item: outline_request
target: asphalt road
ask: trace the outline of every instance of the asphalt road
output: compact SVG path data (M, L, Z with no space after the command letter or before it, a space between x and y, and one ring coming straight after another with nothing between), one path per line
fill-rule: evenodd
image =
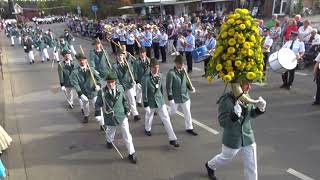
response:
M191 94L192 106L191 110L193 118L203 126L193 125L200 136L193 137L184 132L184 119L178 115L170 117L181 147L173 148L168 143L168 139L160 120L156 116L153 126L153 136L149 137L144 134L144 125L143 120L137 122L129 121L137 156L139 161L137 165L132 165L126 160L121 160L114 150L108 150L105 146L103 133L98 130L98 124L92 119L86 126L81 123L82 117L78 103L73 110L68 109L63 92L53 92L59 86L57 70L57 63L52 70L50 63L41 64L37 54L35 65L29 65L24 59L25 55L21 47L10 47L8 39L2 39L7 61L6 79L8 88L4 91L12 91L12 101L7 111L8 130L14 138L15 142L8 153L9 180L57 180L101 180L105 179L120 180L138 180L142 179L155 180L203 180L208 179L204 166L205 162L221 151L221 139L222 129L218 126L216 101L223 91L224 83L218 80L211 84L201 77L204 64L194 64L194 71L190 76L197 90L196 94ZM251 93L253 97L263 96L267 102L267 108L266 113L255 120L253 124L257 146L259 180L281 180L308 179L300 174L299 178L287 172L290 168L315 180L320 178L319 164L320 160L320 123L319 119L320 107L311 106L315 92L315 86L311 74L311 67L297 72L292 91L279 89L281 82L281 75L268 70L268 84L265 88L255 84ZM233 162L216 171L220 180L234 180L243 179L243 167L241 158L237 157ZM77 38L74 44L78 51L80 43L86 51L93 48L90 41ZM118 131L115 143L122 153L127 156L126 149ZM64 28L64 24L54 24L48 25L59 36ZM164 74L174 65L171 57L168 64L161 64L161 70ZM143 108L138 110L143 116ZM220 134L213 134L216 130Z

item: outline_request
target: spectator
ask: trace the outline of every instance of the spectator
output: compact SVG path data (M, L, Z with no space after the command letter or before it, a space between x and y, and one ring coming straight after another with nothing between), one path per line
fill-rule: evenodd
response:
M287 16L285 16L281 25L281 31L280 38L281 36L281 41L284 41L284 33L288 25L289 17Z
M300 40L305 42L306 41L306 37L312 33L310 32L314 29L310 26L310 21L306 19L305 21L304 19L303 26L299 27L298 31L299 33L299 38Z
M274 25L270 30L270 37L271 37L273 41L271 50L273 51L277 51L281 45L280 35L281 33L280 22L277 20L276 20Z
M302 15L298 14L294 16L296 17L294 18L299 29L302 25L303 27L303 22L301 20L301 16Z
M276 22L278 17L277 14L273 14L272 17L272 19L267 22L266 27L266 28L270 29L275 26L274 25Z
M290 40L291 32L295 32L298 31L298 27L295 20L294 19L290 19L288 22L288 26L286 28L284 32L284 40L285 42Z

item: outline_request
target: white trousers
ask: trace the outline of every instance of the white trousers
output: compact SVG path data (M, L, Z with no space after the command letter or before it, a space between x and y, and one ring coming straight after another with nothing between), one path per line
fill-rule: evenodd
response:
M26 54L26 60L30 62L32 62L34 59L34 54L32 50L27 53Z
M133 115L134 116L139 115L138 111L137 110L135 96L135 90L136 89L132 88L125 91L125 92L128 102L128 103L130 107L131 112Z
M14 45L15 44L15 40L16 36L12 36L10 37L11 41L11 45Z
M41 59L41 61L44 61L45 59L49 59L49 55L47 49L47 48L42 49L44 50L38 51L39 53L39 55Z
M73 88L66 87L66 91L65 95L68 102L72 104L74 103L74 99ZM82 110L84 108L82 100L79 98L78 97L79 103L79 104Z
M75 57L76 53L75 49L73 45L70 45L70 49L73 55L74 55Z
M256 149L256 145L254 142L252 145L246 146L239 149L232 149L224 145L222 145L222 151L221 153L217 155L209 161L208 160L208 165L210 168L215 170L221 166L227 163L228 163L240 152L242 156L244 167L244 172L245 180L258 180L257 162Z
M162 122L163 122L164 126L169 138L169 140L177 140L177 138L173 130L169 115L166 105L164 103L164 105L158 108L150 109L150 113L146 112L145 115L145 130L147 131L151 131L153 118L154 116L154 112L157 111Z
M173 50L174 44L173 45L174 41L175 40L171 39L169 40L168 41L168 52L170 53L174 52L174 48Z
M57 61L58 63L59 59L59 54L56 48L57 47L50 47L49 50L49 54L52 58L52 59Z
M135 153L134 145L133 145L131 133L130 134L129 128L128 117L127 119L126 117L120 125L122 136L122 137L124 141L129 154L131 155L131 154ZM114 141L114 137L116 132L117 126L107 126L106 131L106 141L110 143Z
M170 108L170 115L172 114L176 114L177 112L178 106L181 106L182 110L184 114L185 124L185 129L188 130L193 129L192 120L191 112L190 109L191 103L190 99L184 103L176 103L172 106Z
M138 103L142 103L142 89L140 86L140 89L137 85L136 87L136 102Z
M84 102L83 103L84 116L89 116L90 114L90 108L89 104L91 104L94 108L95 104L96 101L97 97L97 96L96 96L93 98L88 100L90 101Z

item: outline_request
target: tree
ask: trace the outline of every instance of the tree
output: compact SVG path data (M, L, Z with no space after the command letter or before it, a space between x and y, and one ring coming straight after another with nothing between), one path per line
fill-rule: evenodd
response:
M293 10L294 14L301 14L303 11L304 4L304 0L299 0L297 4L295 4Z

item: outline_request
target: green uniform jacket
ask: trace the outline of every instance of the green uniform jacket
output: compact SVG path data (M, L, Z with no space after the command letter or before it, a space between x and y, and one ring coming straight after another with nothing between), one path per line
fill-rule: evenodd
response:
M53 48L51 47L56 47L58 43L58 41L53 35L52 39L49 34L45 35L44 37L46 40L45 41L48 46L49 44L49 48L50 47Z
M119 62L118 61L112 65L112 68L117 75L118 79L117 80L117 84L119 84L123 86L125 91L126 90L131 89L133 87L134 83L132 79L128 70L128 66L126 65L121 66ZM129 69L130 67L132 74L133 72L133 68L131 62L128 61Z
M141 83L143 76L150 73L150 65L149 61L146 60L144 63L140 58L135 61L134 62L134 76L136 83Z
M240 118L234 113L234 107L236 99L234 97L231 93L225 93L218 101L219 106L218 111L218 119L221 127L224 128L223 136L222 140L224 145L230 148L235 149L239 149L239 148L253 144L255 142L253 130L251 126L251 119L254 118L263 113L257 108L252 104L245 105L241 105L242 109L242 114Z
M95 87L94 82L91 76L89 69L87 69L84 73L82 70L80 66L78 67L72 71L70 78L71 84L76 90L78 94L78 96L81 96L83 94L89 98L90 99L95 98L93 97L97 96L97 92L95 91ZM91 72L92 72L94 77L96 80L97 85L101 86L101 79L97 73L93 68L91 68Z
M11 37L12 36L19 37L20 35L20 34L17 28L13 28L9 30L9 36Z
M175 103L183 103L189 100L189 98L188 89L192 89L189 87L191 87L188 81L186 76L185 71L183 71L179 72L175 66L172 70L171 68L167 74L166 81L166 85L167 93L169 101L173 99L174 99Z
M66 51L71 50L69 43L65 41L64 44L62 44L59 42L57 47L58 47L59 50L61 55L63 54L61 54L64 50L68 50Z
M71 46L72 42L73 40L74 42L74 38L69 32L68 34L64 34L64 38L66 42L68 42Z
M142 91L144 106L147 107L149 106L151 108L158 108L162 106L165 103L163 95L162 74L160 73L158 77L158 80L156 80L155 81L151 74L152 73L149 73L144 76L141 83L142 87ZM158 84L159 85L157 89L156 87L156 84ZM156 81L157 81L159 82L157 83Z
M117 85L116 95L114 98L112 95L109 91L109 90L107 86L98 92L98 95L97 100L95 106L95 116L101 116L101 112L100 108L105 108L105 110L103 110L103 115L105 124L108 126L116 126L122 123L130 109L127 102L124 91L123 87L121 85ZM106 114L106 112L110 112L109 106L113 111L113 113L110 113ZM104 95L105 99L103 100L102 97L102 90ZM107 105L103 105L104 100L105 100L106 104Z
M45 40L42 36L42 38L36 37L36 40L34 42L36 48L39 48L39 51L44 50L42 49L46 48L46 45Z
M70 61L70 66L65 64L64 60L63 62L58 63L58 71L59 79L61 86L70 87L68 88L72 87L72 86L70 78L71 74L74 69L78 68L78 64L73 61Z
M89 53L89 60L90 66L97 70L99 73L100 77L104 79L105 78L107 73L110 72L110 69L107 64L107 60L105 55L104 55L103 51L99 52L98 52L95 50L91 50Z

